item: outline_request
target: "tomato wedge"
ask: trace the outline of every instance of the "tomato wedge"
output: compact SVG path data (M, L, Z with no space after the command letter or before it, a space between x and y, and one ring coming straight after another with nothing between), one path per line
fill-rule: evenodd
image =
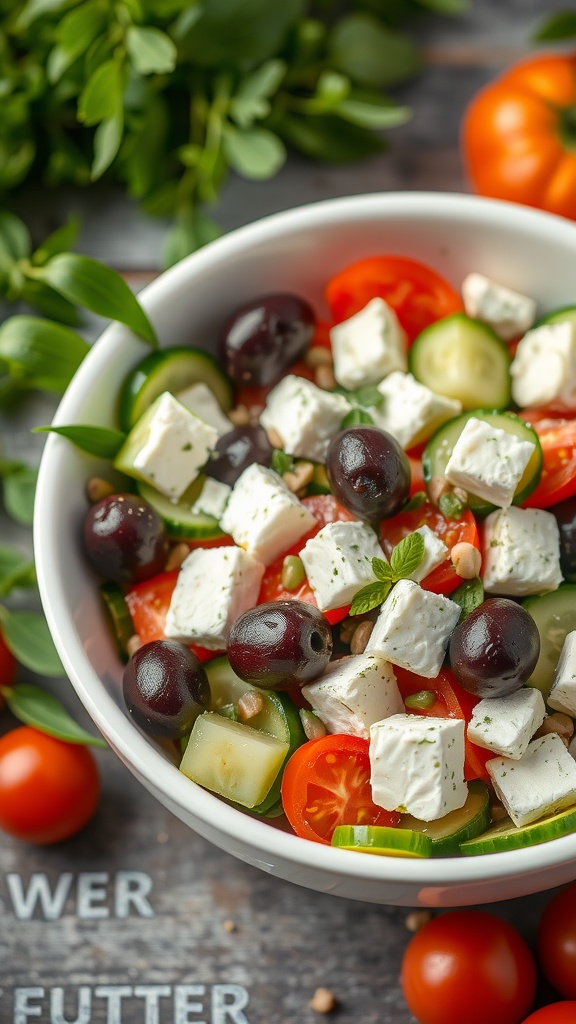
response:
M468 542L480 550L480 542L476 522L470 510L465 510L460 520L447 519L432 503L426 502L418 509L402 513L381 522L381 544L388 557L393 547L402 539L423 525L427 525L446 545L451 550L457 542ZM449 594L463 582L455 571L449 557L439 566L423 580L421 585L423 589L445 595Z
M463 310L462 298L443 277L424 264L412 259L393 255L370 257L358 261L346 267L330 280L326 288L326 299L335 321L340 322L347 319L364 308L372 298L381 297L393 308L411 343L426 326L449 315Z
M337 825L379 825L392 826L399 824L400 814L389 812L373 803L371 794L369 748L368 739L338 734L309 741L297 749L286 765L282 783L282 800L285 813L297 836L328 845Z
M282 584L282 570L284 559L287 555L298 555L308 539L317 534L323 526L339 521L356 521L356 517L337 501L332 494L327 495L317 495L304 498L302 502L317 520L317 525L267 568L263 577L258 603L260 604L272 601L299 600L316 605L316 598L307 579L295 590L287 591ZM325 617L331 624L335 624L347 616L350 606L348 605L324 613Z
M166 638L164 630L168 610L178 574L178 570L162 573L150 579L135 585L124 595L134 626L135 631L143 644ZM208 650L199 645L187 645L197 656L201 662L205 662L217 656L219 652Z
M526 507L544 509L556 504L576 494L576 420L572 419L551 417L543 410L529 412L527 409L521 416L530 422L538 435L543 451L543 466L540 480L536 488L522 505Z
M436 696L435 702L427 708L406 708L410 713L432 717L461 719L468 723L472 716L472 712L479 699L475 697L463 689L448 669L443 669L435 679L427 679L394 665L394 670L400 692L404 701L410 696L424 690L433 692ZM486 782L491 781L485 767L486 762L495 756L493 752L480 747L465 738L465 767L464 774L466 780L481 779Z

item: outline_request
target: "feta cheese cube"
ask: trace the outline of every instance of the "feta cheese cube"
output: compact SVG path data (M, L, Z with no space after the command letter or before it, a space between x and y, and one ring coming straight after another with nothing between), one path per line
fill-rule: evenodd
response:
M501 507L507 507L511 505L516 489L536 446L482 420L472 416L466 423L454 447L445 469L445 477L449 482L470 492L477 497Z
M393 668L387 661L374 655L362 655L345 657L331 664L319 679L302 688L302 694L307 699L330 733L340 733L368 738L371 725L392 715L404 713L404 704L397 686Z
M325 391L303 377L288 375L268 394L265 408L260 417L260 422L266 430L272 429L282 438L284 450L289 454L319 462L324 462L331 438L340 430L341 422L352 407L344 396Z
M517 405L523 408L539 407L553 404L568 410L576 409L576 325L568 321L549 324L544 324L527 332L519 343L510 370L512 378L512 396Z
M239 616L256 604L264 571L264 565L237 546L205 549L197 548L183 562L179 572L166 619L165 636L187 643L195 643L212 650L222 650L226 648L230 628Z
M347 320L334 326L330 331L335 378L342 387L352 389L369 384L376 384L395 369L405 371L407 367L407 344L404 332L393 309L382 298L374 298L359 312Z
M411 580L399 580L384 603L366 647L366 653L378 654L392 663L426 678L434 678L440 671L450 637L459 619L461 609L457 604L444 596L425 591Z
M234 485L220 523L222 530L232 536L235 542L267 566L316 525L316 519L286 486L280 477L272 470L253 463L243 472Z
M512 507L492 512L484 521L483 536L482 580L486 593L507 596L523 596L557 589L562 581L562 574L560 566L560 537L557 523L553 514L543 510Z
M361 588L375 580L372 565L372 557L386 558L371 525L358 521L328 523L317 535L308 540L300 554L310 585L313 590L320 610L325 611L341 607L350 603Z
M548 704L553 708L574 717L576 716L576 630L567 634L562 649L558 663L555 676L548 699Z
M130 433L124 447L136 452L133 456L133 467L139 476L169 498L178 499L195 479L206 462L217 440L217 431L188 410L169 393L165 391L146 411Z
M507 696L483 699L474 707L471 720L467 729L468 739L479 746L506 757L516 760L523 756L532 737L542 723L546 715L546 707L540 690L532 687L525 687Z
M416 582L420 582L447 559L450 553L448 548L444 543L426 524L414 531L422 536L424 541L424 554L421 562L411 575L410 579Z
M223 513L232 489L229 485L214 479L206 478L199 496L192 506L191 511L196 514L202 514L213 517L219 521Z
M390 433L405 450L428 439L438 427L461 412L462 407L459 401L435 393L420 383L410 374L394 371L387 376L377 387L384 400L382 404L368 409L376 425Z
M464 805L468 792L464 777L465 742L463 720L444 719L406 714L398 714L372 725L370 729L370 754L372 797L374 802L388 810L396 810L411 814L424 821L435 820Z
M497 794L515 825L519 827L576 804L576 762L567 750L558 734L548 734L531 742L523 756L518 760L500 757L487 761L486 766Z
M177 393L176 397L182 404L202 420L216 429L219 438L233 429L233 424L223 412L212 390L204 383L196 383Z
M470 273L462 283L462 295L466 312L468 316L485 322L505 341L521 336L531 327L535 319L537 306L533 299L497 283L478 273Z

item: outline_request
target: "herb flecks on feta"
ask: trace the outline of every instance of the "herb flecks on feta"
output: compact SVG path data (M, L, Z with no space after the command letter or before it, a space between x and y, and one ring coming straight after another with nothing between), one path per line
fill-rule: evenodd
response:
M536 408L554 404L567 410L576 410L576 325L569 320L555 323L544 324L527 332L519 343L511 366L512 384L512 396L517 405L523 408Z
M220 520L225 508L232 489L229 485L211 478L207 477L204 482L200 495L192 506L191 511L195 514L203 514L214 518Z
M316 536L309 539L300 554L308 580L314 592L318 606L322 612L351 604L355 594L373 579L372 562L373 557L384 559L384 553L371 526L359 521L331 523L322 528Z
M462 407L460 401L437 394L416 380L411 374L394 371L378 384L377 390L384 400L377 406L367 408L375 424L392 435L405 450L425 441L443 424L461 412Z
M560 536L557 522L553 514L544 510L511 508L490 513L484 522L483 533L483 553L481 577L486 593L504 596L522 596L555 590L563 580L560 564Z
M383 606L367 645L366 652L378 654L392 663L426 678L434 678L440 672L450 637L460 617L460 607L448 598L424 590L412 580L401 580L394 587Z
M493 783L496 792L515 825L519 827L572 806L576 804L576 762L557 734L549 734L531 741L523 756L518 760L500 757L487 761L486 766Z
M479 273L473 272L466 277L462 284L462 293L466 314L487 324L506 342L523 335L533 324L536 316L537 304L533 299L496 282Z
M337 382L344 388L353 389L370 384L377 384L392 371L398 370L405 371L407 367L407 346L405 334L393 309L382 298L374 298L359 312L331 329L330 336L334 361L334 372Z
M516 760L523 756L534 734L545 718L546 708L541 692L534 687L526 687L504 697L483 699L474 707L471 720L467 729L468 739L479 746L492 751L497 754Z
M176 396L179 401L202 420L217 430L219 439L233 429L233 424L223 412L212 390L204 383L199 382L188 387L182 391L178 392Z
M576 718L576 630L567 634L562 649L558 663L554 680L548 699L549 706L557 710Z
M284 451L288 454L318 462L324 461L330 441L340 428L342 421L352 407L344 396L327 392L301 376L287 375L268 395L265 408L260 417L260 422L266 430L272 430L282 438Z
M404 711L404 706L396 681L392 666L379 656L362 654L357 656L345 657L331 664L325 672L314 682L302 688L302 693L317 713L329 732L358 736L368 739L370 727L373 723Z
M468 491L477 497L501 507L507 507L511 505L517 487L536 446L486 422L472 416L466 423L453 449L445 469L445 476L449 483Z

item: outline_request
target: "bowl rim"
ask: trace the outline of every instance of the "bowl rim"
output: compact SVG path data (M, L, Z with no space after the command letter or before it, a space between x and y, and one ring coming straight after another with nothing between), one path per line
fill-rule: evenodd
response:
M34 542L38 584L46 618L67 675L86 710L119 757L155 795L162 791L185 820L191 815L201 823L212 842L229 837L246 852L245 859L271 870L275 861L288 862L332 876L393 883L443 885L501 880L513 876L523 876L567 863L576 856L576 834L515 850L469 857L418 859L363 856L290 835L223 802L220 798L193 783L162 755L128 718L101 683L70 620L57 611L65 605L59 564L48 532L59 502L56 481L69 449L66 440L52 433L47 439L40 464L34 516ZM488 214L496 215L510 226L549 239L551 228L557 241L573 245L576 254L576 225L563 218L517 204L460 193L417 191L361 194L314 202L276 213L229 232L161 274L138 294L140 300L152 319L155 303L166 301L195 275L216 266L223 255L230 257L255 243L337 221L341 224L381 216L458 220L482 223ZM114 323L105 329L88 353L63 396L53 420L55 424L71 423L113 348L133 334L126 327Z

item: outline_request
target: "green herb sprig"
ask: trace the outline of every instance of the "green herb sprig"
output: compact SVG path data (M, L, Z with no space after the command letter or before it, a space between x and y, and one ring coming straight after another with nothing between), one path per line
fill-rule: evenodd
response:
M382 604L386 599L393 585L400 580L410 578L421 563L425 552L425 544L422 535L416 532L402 539L392 550L389 562L376 556L372 560L372 569L377 581L365 586L356 594L352 602L350 612L351 616L363 614Z

